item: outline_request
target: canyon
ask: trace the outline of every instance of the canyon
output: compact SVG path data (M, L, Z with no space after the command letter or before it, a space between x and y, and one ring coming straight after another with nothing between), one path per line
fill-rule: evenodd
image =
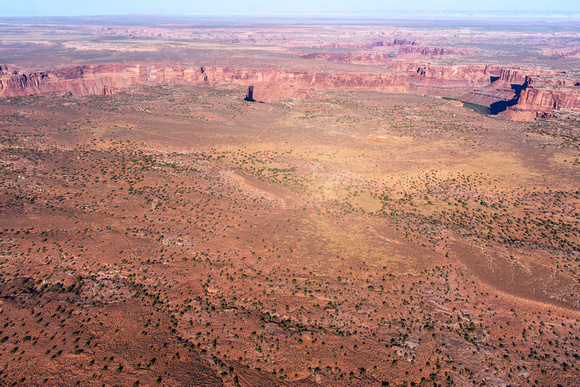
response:
M0 67L0 97L8 97L57 93L69 93L73 95L109 94L132 86L153 83L183 83L212 85L229 83L254 87L256 99L268 102L283 99L305 97L312 92L319 92L332 88L339 88L347 90L369 90L390 93L413 93L455 98L468 102L489 106L501 102L513 101L504 117L527 120L561 109L580 110L580 80L566 78L566 73L524 69L513 69L496 66L429 66L418 62L398 61L385 63L385 70L375 73L298 72L273 69L244 69L212 66L188 67L171 65L129 64L110 64L68 67L26 74L7 66ZM346 56L345 61L349 63L353 56ZM319 58L308 54L305 59ZM334 54L333 58L343 58L338 54Z

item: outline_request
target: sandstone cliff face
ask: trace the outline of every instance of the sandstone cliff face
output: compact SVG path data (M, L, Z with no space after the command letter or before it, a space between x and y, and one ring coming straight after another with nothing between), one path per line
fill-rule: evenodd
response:
M499 79L491 85L499 92L503 87L508 96L506 85L511 86L515 93L513 98L509 103L503 116L513 120L527 121L552 115L551 112L563 109L580 110L580 90L576 90L578 80L567 78L565 72L538 70L519 70L502 69ZM535 75L526 75L528 74L533 72Z
M565 72L551 72L553 73L548 73L526 76L525 82L526 86L537 87L560 87L571 88L580 86L580 79L565 78Z
M580 95L579 91L568 88L556 89L537 89L524 84L525 88L520 91L513 106L508 106L505 112L499 114L506 119L520 121L531 121L540 118L552 117L554 111L565 109L580 111Z
M453 97L485 105L501 102L514 102L505 105L512 112L539 112L543 114L552 110L567 109L580 109L580 91L576 90L578 81L548 76L526 76L518 69L504 69L497 66L432 66L410 61L391 61L384 73L343 73L291 71L275 69L244 69L214 66L210 67L190 67L170 65L118 64L79 66L27 74L5 67L0 67L0 97L7 97L56 93L69 93L75 95L102 94L107 95L134 85L150 83L180 83L213 85L230 83L253 87L253 99L260 101L268 101L307 95L315 90L326 89L372 90L385 92L416 93ZM536 117L533 113L519 116Z
M374 73L355 73L297 72L274 69L244 69L225 67L186 67L167 65L97 65L66 68L31 74L24 74L12 71L5 71L0 74L0 97L55 93L70 93L74 95L93 94L107 94L137 84L162 82L171 83L185 83L213 85L223 83L233 83L246 86L254 84L254 98L263 102L302 95L319 88L361 89L388 92L415 92L455 97L463 94L470 88L483 86L490 83L488 66L421 67L415 64L406 63L400 71L390 71L378 74Z
M526 76L521 70L517 69L507 69L501 68L498 81L503 82L510 84L522 84L526 81Z
M498 77L488 86L471 92L466 95L462 99L472 102L491 106L493 111L499 107L499 112L506 111L499 116L509 119L523 121L527 121L554 115L550 112L562 109L580 110L579 102L580 94L580 81L568 78L566 72L532 69L501 69Z
M372 49L378 47L390 47L394 46L415 45L417 42L405 39L395 38L392 40L385 40L377 41L370 43L353 44L351 43L332 43L316 46L322 48L345 48L368 49Z
M543 89L527 88L521 92L517 103L514 107L515 110L524 110L545 111L565 109L569 109L573 110L580 109L580 94L571 90L557 90Z
M487 66L484 73L490 77L490 83L481 87L475 88L464 95L459 99L469 102L486 106L491 106L500 102L506 102L518 97L517 92L523 87L526 77L521 70L517 69L498 68L497 66Z
M320 59L332 62L341 63L366 64L381 64L385 63L391 59L391 54L388 52L368 52L360 53L338 52L340 53L332 52L322 52L318 53L309 53L300 57L304 59Z
M254 96L257 100L268 101L303 94L317 88L366 89L390 92L408 92L409 83L405 76L394 74L351 74L295 72L272 69L242 69L223 67L208 67L200 68L163 65L96 65L61 69L27 75L12 71L0 73L0 97L6 97L55 93L70 93L74 95L99 94L107 94L115 90L121 90L135 84L154 83L185 83L213 85L223 83L233 83L247 86L254 84Z
M397 57L408 58L439 58L443 56L450 55L463 55L466 54L462 51L453 50L444 48L433 47L429 47L411 46L406 45L399 48L398 52Z
M192 82L199 83L203 82L203 76L199 68L186 68L164 65L155 66L139 65L91 65L57 69L44 72L29 74L24 74L13 70L9 71L0 71L0 97L7 97L29 95L36 95L56 93L70 93L74 95L109 94L113 91L125 89L132 85L153 82Z
M494 83L489 86L479 89L475 89L465 94L459 98L461 100L484 106L491 106L499 102L503 101L505 102L513 100L516 96L515 91L508 86L504 87L498 87Z
M205 67L204 72L205 79L209 85L224 83L231 83L254 86L254 99L261 101L270 101L303 95L317 89L334 88L347 89L374 90L388 92L408 92L409 85L407 77L396 74L376 74L362 73L358 74L346 73L322 73L296 72L273 69L240 69L224 67Z
M302 59L320 59L332 62L342 63L365 64L373 65L374 64L383 64L392 60L392 58L419 59L430 59L439 58L445 55L465 55L460 51L456 51L449 49L433 47L423 47L406 44L388 51L368 52L318 52L306 54L301 56ZM377 42L367 48L384 47L378 45L384 42ZM394 44L389 45L394 47Z
M540 53L547 56L561 57L576 58L580 58L580 48L569 48L571 49L557 50L546 50Z
M462 66L433 66L423 65L416 68L417 75L426 78L430 78L435 80L439 80L443 83L449 81L460 81L465 82L467 87L483 87L489 85L491 82L491 77L498 73L500 69L495 67L482 65Z

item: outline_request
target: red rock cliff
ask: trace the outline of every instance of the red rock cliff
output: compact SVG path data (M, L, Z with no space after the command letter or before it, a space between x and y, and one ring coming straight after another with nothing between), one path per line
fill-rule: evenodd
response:
M122 90L132 85L157 82L206 84L233 83L244 85L255 84L255 98L266 101L285 97L289 97L318 88L334 88L378 90L388 92L408 92L409 84L407 77L401 74L384 74L362 73L358 74L342 73L320 73L297 72L273 69L243 69L224 67L185 67L169 65L136 65L96 65L65 68L30 74L25 74L10 70L0 70L0 97L6 97L55 93L70 93L74 95L97 94L106 94L113 90Z
M134 84L153 82L203 82L200 69L167 66L120 65L95 65L64 68L30 74L25 74L12 70L0 70L0 97L5 97L59 93L70 93L74 95L101 94L106 94L113 90L124 89Z
M570 90L560 90L542 89L528 88L523 90L520 94L517 105L513 106L515 110L549 111L553 110L568 109L575 110L580 108L580 93Z
M522 81L521 90L517 104L509 109L516 111L546 111L562 109L580 109L578 91L575 90L577 81L544 75L525 78L519 70L503 69L496 66L475 65L471 66L432 66L417 62L398 61L389 63L388 70L370 73L346 73L289 71L277 69L243 69L227 67L189 67L170 65L118 64L79 66L26 74L4 67L0 67L0 97L7 97L56 93L70 93L74 95L105 94L124 89L132 85L150 83L182 83L214 85L224 83L233 83L246 86L254 85L254 99L261 101L267 101L306 95L317 89L329 89L370 90L405 93L409 92L454 97L464 97L488 103L509 98L514 92L506 87L514 82Z

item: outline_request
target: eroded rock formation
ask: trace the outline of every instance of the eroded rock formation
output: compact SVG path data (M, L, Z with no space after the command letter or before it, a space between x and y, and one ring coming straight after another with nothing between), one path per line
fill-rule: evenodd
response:
M408 92L409 84L406 76L399 74L381 74L319 73L297 72L273 69L242 69L226 67L187 67L168 65L120 65L96 65L57 69L41 73L25 74L12 70L0 72L0 97L7 97L67 92L75 95L98 94L108 94L112 90L121 90L135 84L156 83L184 83L213 85L223 83L232 83L246 86L254 85L253 98L265 101L270 101L303 94L317 88L333 88L377 90L389 92Z
M399 48L397 57L414 58L436 58L441 57L447 55L464 55L464 52L450 49L435 47L428 47L412 46L406 45Z
M251 102L255 102L255 100L253 97L254 89L253 85L250 85L248 88L248 90L245 98L243 99L246 101Z
M319 59L339 63L368 64L378 64L385 63L391 59L391 54L388 52L362 52L358 53L344 52L315 52L300 56L304 59Z
M373 49L379 47L406 46L404 45L414 45L418 42L405 39L395 38L391 40L381 40L370 43L352 44L354 43L338 43L340 42L326 44L317 46L317 47L322 48L344 48L367 49Z
M418 93L457 98L471 102L489 106L501 106L497 111L530 112L535 114L503 114L509 118L537 117L554 110L565 109L580 110L579 82L565 77L566 73L538 72L531 76L528 70L501 68L497 66L474 65L458 66L431 66L420 62L406 61L391 61L381 72L365 73L351 73L291 71L276 69L244 69L228 67L192 67L163 64L156 65L144 64L116 64L77 66L27 74L6 66L0 67L0 97L8 97L57 93L68 93L74 95L102 94L107 95L134 85L150 83L181 83L213 85L227 83L249 86L247 97L265 102L286 98L305 96L318 89L372 90L385 92Z

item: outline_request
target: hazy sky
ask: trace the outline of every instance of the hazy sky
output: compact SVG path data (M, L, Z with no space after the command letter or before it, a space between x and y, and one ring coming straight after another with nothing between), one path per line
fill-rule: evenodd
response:
M0 16L51 16L137 14L164 14L187 15L219 14L224 15L232 14L287 13L314 13L366 11L509 11L513 12L526 11L580 12L580 0L410 0L278 0L84 0L0 0Z

